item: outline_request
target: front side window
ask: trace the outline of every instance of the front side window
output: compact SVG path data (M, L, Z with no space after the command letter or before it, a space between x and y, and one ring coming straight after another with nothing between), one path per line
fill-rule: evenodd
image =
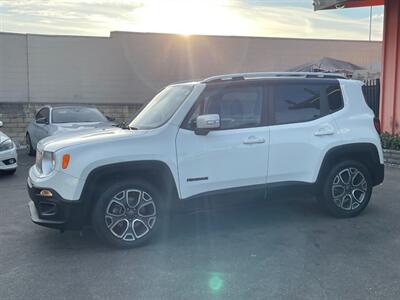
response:
M42 108L36 115L35 120L38 122L43 123L48 122L49 118L49 108Z
M164 89L154 97L129 125L130 127L140 129L151 129L156 128L166 123L173 115L192 91L193 87L192 85L178 85L174 86L169 86Z
M197 116L208 114L218 114L220 117L221 130L253 127L262 126L262 115L263 89L259 86L238 87L211 88L206 91L194 108L186 123L182 127L189 129L194 129Z
M105 116L96 108L84 107L64 107L62 108L54 108L52 111L52 123L73 123L94 122L106 122L107 120Z

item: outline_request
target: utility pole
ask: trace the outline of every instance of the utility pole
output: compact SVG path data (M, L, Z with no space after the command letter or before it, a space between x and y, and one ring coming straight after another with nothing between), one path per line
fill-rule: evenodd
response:
M371 41L372 37L372 5L370 8L370 13L369 28L369 41Z

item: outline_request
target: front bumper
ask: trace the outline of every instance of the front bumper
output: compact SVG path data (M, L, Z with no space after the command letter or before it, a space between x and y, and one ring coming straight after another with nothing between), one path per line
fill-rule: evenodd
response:
M87 220L85 210L81 201L70 201L64 200L55 190L34 187L28 178L28 192L31 199L29 206L32 222L39 225L51 228L63 230L80 230L84 225ZM51 197L40 195L41 190L47 190L53 193Z
M0 170L12 170L17 168L17 153L15 147L14 148L9 150L3 151L0 152Z

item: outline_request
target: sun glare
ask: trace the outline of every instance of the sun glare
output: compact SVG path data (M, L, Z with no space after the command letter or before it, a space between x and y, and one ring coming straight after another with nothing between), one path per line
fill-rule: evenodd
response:
M143 31L164 32L181 34L187 36L194 34L213 34L236 35L245 34L247 30L246 25L241 16L236 13L234 9L222 1L202 0L204 1L192 0L158 1L145 1L142 7L134 11L135 28L143 28Z

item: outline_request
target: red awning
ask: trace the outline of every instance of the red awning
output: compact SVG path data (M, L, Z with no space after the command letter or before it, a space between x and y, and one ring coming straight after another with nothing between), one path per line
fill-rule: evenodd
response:
M371 6L384 5L384 0L314 0L314 9L317 10L329 9L342 8L342 7L347 8L360 7Z

